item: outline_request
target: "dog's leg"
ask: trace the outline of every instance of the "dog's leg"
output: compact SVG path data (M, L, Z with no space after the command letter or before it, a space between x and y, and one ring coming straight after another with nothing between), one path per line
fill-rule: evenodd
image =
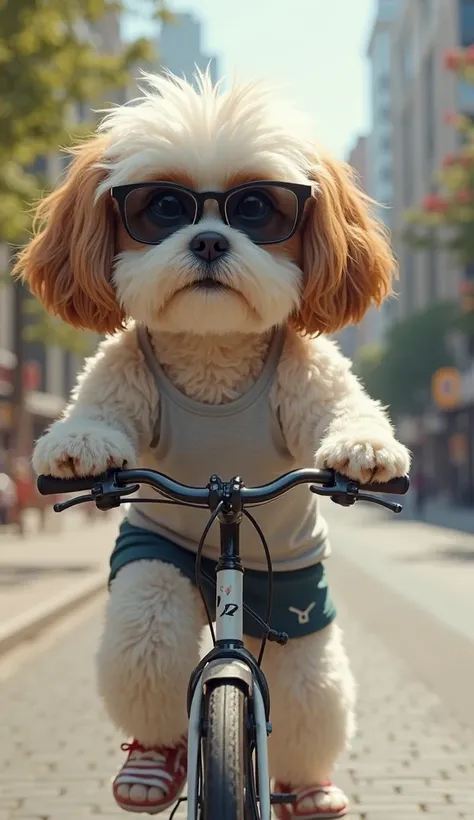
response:
M347 800L342 792L331 784L336 761L347 746L354 731L355 684L343 645L339 627L333 622L323 630L302 638L290 640L285 648L271 643L266 648L263 666L270 687L272 734L269 741L270 769L278 791L289 790L299 793L298 807L304 817L340 817L347 806ZM248 648L256 652L257 642L252 638ZM286 817L286 807L278 807L279 817Z
M203 622L198 593L189 581L174 566L157 561L138 561L122 567L112 585L103 635L98 654L98 677L99 689L110 717L117 727L134 740L127 748L129 756L114 782L114 796L119 805L126 810L155 812L163 810L178 797L186 778L186 746L183 739L187 731L186 694L190 674L199 661L199 640Z

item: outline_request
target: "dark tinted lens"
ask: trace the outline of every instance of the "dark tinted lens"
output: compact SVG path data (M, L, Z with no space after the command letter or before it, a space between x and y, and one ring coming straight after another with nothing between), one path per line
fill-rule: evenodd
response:
M298 214L298 201L296 195L291 191L282 187L261 185L236 191L230 195L226 203L226 213L229 224L233 227L245 233L257 244L263 244L283 241L290 236L295 226Z
M125 201L125 213L128 229L135 239L144 243L157 244L162 241L180 228L193 223L196 213L196 203L192 195L183 190L162 185L138 187L128 194Z

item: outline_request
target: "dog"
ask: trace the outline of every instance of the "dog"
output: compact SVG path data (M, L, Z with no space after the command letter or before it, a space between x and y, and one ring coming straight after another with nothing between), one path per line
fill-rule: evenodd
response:
M234 84L225 92L200 74L197 88L175 77L146 75L142 98L108 112L94 136L77 147L65 181L38 205L36 237L21 251L15 270L47 308L70 325L107 336L86 364L65 413L36 444L32 462L37 472L63 477L99 474L111 467L152 466L185 483L205 486L211 474L240 475L248 486L264 483L295 467L332 468L355 480L384 482L409 471L409 452L396 438L386 410L366 393L330 335L349 324L359 322L371 306L380 304L390 295L396 266L384 231L347 165L330 157L304 135L294 115L283 116L271 93L260 84ZM128 755L112 786L115 799L124 810L158 813L176 802L186 781L186 685L198 658L203 612L193 580L195 552L206 519L205 512L150 504L133 506L122 523L113 557L107 614L97 660L99 690L111 719L132 741L123 746ZM276 807L280 818L334 818L346 814L348 799L332 782L334 766L353 735L356 690L326 580L324 559L329 555L328 533L314 497L304 486L255 513L267 536L274 563L276 598L273 625L289 632L288 646L269 645L263 664L272 695L273 734L268 752L276 791L296 791L296 805ZM266 572L254 533L243 528L242 543L247 599L256 609ZM210 534L205 558L212 573L219 550L218 536ZM255 653L261 632L250 620L244 624L248 647Z

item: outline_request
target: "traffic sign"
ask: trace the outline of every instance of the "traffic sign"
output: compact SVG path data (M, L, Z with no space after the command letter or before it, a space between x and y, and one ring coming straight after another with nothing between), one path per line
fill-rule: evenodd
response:
M431 385L432 399L440 409L452 409L458 405L461 397L461 390L462 380L460 371L456 368L450 367L445 367L437 370L433 375Z

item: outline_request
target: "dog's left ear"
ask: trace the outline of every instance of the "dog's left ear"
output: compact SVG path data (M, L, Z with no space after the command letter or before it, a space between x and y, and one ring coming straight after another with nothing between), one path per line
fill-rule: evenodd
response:
M310 177L315 183L315 193L307 204L302 230L302 241L304 284L300 309L293 322L297 329L306 333L332 333L349 324L358 323L372 305L379 306L391 292L391 283L396 270L385 227L376 219L371 211L372 202L357 186L352 169L346 164L333 159L323 158L315 162Z

